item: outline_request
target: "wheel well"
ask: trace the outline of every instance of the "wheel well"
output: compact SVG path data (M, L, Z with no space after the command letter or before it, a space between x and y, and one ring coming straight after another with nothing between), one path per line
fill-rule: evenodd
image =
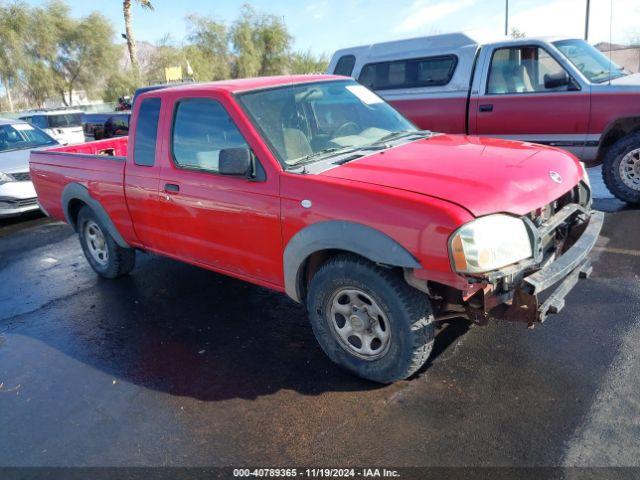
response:
M78 215L82 207L86 206L87 204L81 200L75 198L70 200L67 206L67 214L73 228L76 229L77 227L77 221Z
M317 251L308 256L300 267L300 271L298 289L301 294L301 298L305 298L308 290L309 283L317 271L329 260L335 256L345 254L361 258L369 262L374 263L369 258L347 250L339 249L327 249ZM387 266L391 269L396 269L400 272L402 271L402 267Z
M630 134L637 132L640 132L640 117L630 117L617 120L609 127L600 139L597 157L597 161L601 162L607 150L620 139L625 137Z

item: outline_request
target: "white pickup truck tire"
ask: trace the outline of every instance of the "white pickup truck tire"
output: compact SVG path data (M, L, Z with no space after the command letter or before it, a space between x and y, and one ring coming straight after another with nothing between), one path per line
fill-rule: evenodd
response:
M124 248L118 245L98 217L89 206L84 206L78 214L77 223L77 229L81 245L86 258L94 271L104 278L113 279L127 274L135 267L135 250L130 248Z
M409 286L398 272L374 264L361 257L346 254L333 257L320 267L311 280L307 298L307 306L314 333L323 350L332 361L363 378L380 383L390 383L407 378L425 364L431 352L434 337L433 312L427 295Z

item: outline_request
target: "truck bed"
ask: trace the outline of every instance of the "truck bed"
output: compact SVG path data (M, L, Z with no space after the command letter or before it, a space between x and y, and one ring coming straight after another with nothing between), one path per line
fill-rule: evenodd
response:
M57 155L62 154L69 157L79 155L85 156L112 157L120 157L124 159L127 155L128 137L120 137L89 142L80 144L70 145L63 145L49 148L33 153L49 155Z
M67 221L62 206L62 194L65 187L71 183L79 184L86 188L91 198L99 201L123 235L133 230L128 213L124 191L124 172L126 161L128 136L67 146L58 146L31 152L30 169L40 206L48 215L63 221Z

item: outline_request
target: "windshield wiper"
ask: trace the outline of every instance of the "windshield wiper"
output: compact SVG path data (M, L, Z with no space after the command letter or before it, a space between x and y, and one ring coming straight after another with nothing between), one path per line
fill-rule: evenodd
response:
M414 133L414 131L402 130L404 131L400 131L392 132L380 138L371 144L378 144L398 138L402 138L404 136Z
M428 130L406 130L402 131L393 132L384 136L369 145L376 145L383 144L389 141L394 140L400 139L406 137L416 135L430 135L432 132Z
M316 152L297 158L294 163L290 163L288 167L294 167L306 164L313 160L315 160L320 157L328 153L333 153L337 151L352 148L352 146L348 146L344 147L332 147L326 148Z
M390 147L386 142L406 137L417 135L423 136L432 134L432 132L428 130L416 130L412 131L405 131L393 132L384 136L372 143L363 145L358 147L355 147L350 151L346 153L355 153L376 150L383 150ZM361 157L356 155L338 160L332 164L336 165L342 165Z

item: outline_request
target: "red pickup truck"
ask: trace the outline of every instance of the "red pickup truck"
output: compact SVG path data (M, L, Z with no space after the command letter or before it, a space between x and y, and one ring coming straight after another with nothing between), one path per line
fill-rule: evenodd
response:
M526 141L561 147L572 152L590 167L602 164L604 181L611 192L623 201L640 205L640 74L632 74L614 63L595 48L582 40L567 38L525 38L505 40L493 43L482 43L463 33L451 33L341 49L335 53L328 68L330 73L351 76L378 93L420 128L449 133L461 133Z
M361 376L381 383L409 377L427 360L432 346L435 321L461 317L485 324L490 318L520 320L532 325L561 310L568 291L591 271L588 256L602 227L603 215L591 210L590 186L583 166L571 154L554 148L508 141L439 134L419 130L374 93L350 79L333 76L291 76L229 81L167 88L143 93L135 103L129 137L36 151L31 156L31 172L41 206L51 216L66 221L76 229L87 260L99 275L112 279L133 270L136 249L164 255L280 291L307 306L313 330L322 348L332 360Z

